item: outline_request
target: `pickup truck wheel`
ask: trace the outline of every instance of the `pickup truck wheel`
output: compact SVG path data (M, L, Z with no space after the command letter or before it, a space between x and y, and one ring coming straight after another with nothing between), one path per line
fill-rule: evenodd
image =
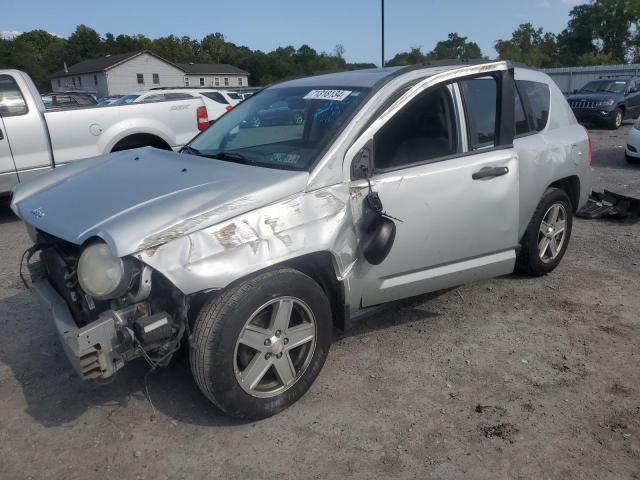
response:
M521 248L517 258L516 271L534 276L542 276L554 270L562 259L565 253L570 239L572 228L572 205L568 196L563 190L556 188L549 188L545 193L535 212L529 225L523 237Z
M266 418L283 410L303 396L318 375L326 359L331 343L332 330L331 311L328 299L319 285L307 276L294 269L280 269L258 275L230 288L204 306L195 321L190 352L191 369L197 384L206 397L226 413L234 417L248 419Z
M609 128L612 130L616 130L620 128L623 122L624 116L623 111L619 108L617 108L614 113L609 122Z

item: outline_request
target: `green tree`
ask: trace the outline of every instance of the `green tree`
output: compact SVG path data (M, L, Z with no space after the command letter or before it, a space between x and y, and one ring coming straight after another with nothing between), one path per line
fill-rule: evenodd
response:
M386 66L401 66L417 64L425 62L429 60L429 56L422 53L421 48L419 47L412 47L409 52L402 52L397 54L390 60L386 62Z
M438 42L430 54L430 58L437 60L441 60L454 59L463 60L478 59L482 58L482 53L480 48L476 42L467 42L467 37L462 37L455 33L449 33L447 40Z
M495 47L500 59L520 62L535 67L552 67L557 65L558 51L557 41L555 35L549 32L545 33L541 27L537 29L530 23L520 24L517 30L513 32L511 39L507 40L496 40Z
M212 62L217 63L221 63L222 59L225 55L226 51L226 44L223 33L215 32L217 33L210 34L204 37L201 42L201 46L203 53L208 55Z
M80 62L80 61L93 58L101 55L104 53L102 40L97 32L88 26L82 24L77 26L75 31L71 34L66 43L66 60L69 65Z

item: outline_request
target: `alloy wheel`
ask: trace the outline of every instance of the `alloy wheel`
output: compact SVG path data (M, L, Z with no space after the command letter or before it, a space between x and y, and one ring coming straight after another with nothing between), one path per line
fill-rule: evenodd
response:
M538 253L541 260L545 263L551 262L557 258L563 247L566 236L567 212L565 206L561 203L555 203L549 207L544 216L539 229L538 238Z
M251 316L244 326L237 340L234 355L234 370L237 381L244 391L255 397L271 397L281 394L293 386L303 375L313 356L316 343L316 319L311 310L302 300L292 297L278 297L259 307Z

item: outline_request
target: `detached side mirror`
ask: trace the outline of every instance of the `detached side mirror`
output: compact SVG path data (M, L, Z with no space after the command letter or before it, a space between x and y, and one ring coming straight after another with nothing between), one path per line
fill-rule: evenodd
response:
M365 234L362 246L363 255L368 262L373 265L380 265L388 255L394 243L396 232L396 224L390 219L385 217L379 216L370 226L368 231Z

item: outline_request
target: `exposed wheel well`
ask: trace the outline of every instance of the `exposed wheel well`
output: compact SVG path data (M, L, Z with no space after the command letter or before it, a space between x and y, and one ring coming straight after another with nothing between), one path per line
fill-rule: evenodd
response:
M111 150L112 152L148 146L166 150L172 150L169 144L161 138L153 134L141 133L130 135L118 141Z
M346 307L344 285L336 277L332 255L327 251L308 254L271 266L266 269L255 272L251 276L283 267L290 267L303 273L317 282L326 294L331 306L334 326L344 330L347 324L348 314ZM246 276L232 283L223 290L200 293L190 296L189 317L190 325L194 321L204 304L212 298L236 283L244 281Z
M580 182L578 176L570 176L558 180L552 183L549 187L553 187L561 189L565 191L569 197L571 201L574 214L577 210L578 205L580 198Z

